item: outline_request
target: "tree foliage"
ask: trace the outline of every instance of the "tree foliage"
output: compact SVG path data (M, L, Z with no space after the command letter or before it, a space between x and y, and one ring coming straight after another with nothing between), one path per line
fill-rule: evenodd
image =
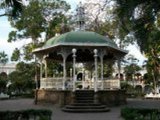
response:
M54 77L52 76L57 77L59 77L63 74L61 74L63 71L63 66L59 63L51 61L47 61L47 72L49 77Z
M86 0L84 5L83 5L85 9L85 14L86 20L85 18L86 25L86 29L89 30L94 31L102 35L107 36L111 38L114 38L114 35L113 30L115 25L112 16L113 18L112 14L113 10L111 10L111 6L109 6L110 1L100 0L94 1L90 0ZM106 18L106 13L108 13L107 17Z
M24 51L23 54L25 55L24 59L29 60L33 58L32 54L31 56L31 51L37 47L39 47L41 42L47 40L52 37L57 33L66 32L69 28L67 29L66 25L67 23L67 18L65 14L65 13L70 7L65 1L59 0L52 1L46 0L42 1L36 0L30 0L27 6L24 7L22 12L18 19L12 20L10 21L11 25L16 29L9 33L9 37L8 41L10 42L19 40L20 39L25 39L29 41L31 40L31 42L26 42L30 44L28 44L23 47Z
M22 2L24 1L22 0L1 0L0 5L0 9L3 9L4 11L4 13L0 15L1 16L9 16L11 18L17 18L20 14L21 13L24 6Z
M11 80L11 88L13 91L17 91L18 93L25 92L32 90L34 87L35 89L35 84L34 80L35 74L35 65L37 64L33 63L29 63L19 62L16 66L16 71L13 71L13 72L9 74L9 80Z
M15 48L13 52L11 57L11 61L16 61L20 60L20 50L17 48Z
M135 77L136 73L138 73L141 69L141 67L136 64L132 63L134 64L126 65L124 69L124 73L126 74L126 79L128 79L133 80L134 78L132 77Z
M8 62L8 55L3 51L1 52L0 53L0 63L4 65Z
M134 1L128 0L115 0L118 6L116 10L116 13L120 20L121 21L119 25L122 26L122 27L126 34L132 32L135 38L135 40L140 48L141 52L145 54L148 59L147 64L147 69L149 73L152 73L153 79L154 81L158 81L160 72L160 27L159 21L160 19L160 1L158 0L138 0Z
M126 76L126 79L129 80L134 80L134 78L136 75L141 69L141 68L138 64L137 66L137 62L140 61L132 55L127 55L124 60L123 62L126 64L124 68L124 72Z
M127 35L125 31L122 26L119 25L121 21L118 16L115 12L117 8L117 4L116 4L115 0L99 0L95 1L91 0L86 0L84 6L86 10L85 9L86 16L86 20L87 30L95 31L96 32L100 34L108 37L115 41L118 45L119 47L124 49L128 44L133 43L133 39L132 35L128 36ZM129 34L129 31L128 32Z
M17 20L11 21L13 27L17 29L16 31L12 31L9 36L9 40L7 41L13 41L22 38L31 38L33 42L33 43L37 43L38 39L38 38L42 37L41 34L43 31L46 35L46 37L47 39L54 36L57 31L55 31L57 26L62 23L65 18L64 12L68 10L69 9L69 5L65 4L67 3L63 1L58 1L58 0L51 2L46 1L42 1L34 0L35 1L31 1L28 3L30 4L25 7L24 8L22 13L19 19ZM50 35L51 31L52 33L50 37ZM16 39L13 39L14 38Z
M7 80L8 80L7 75L5 72L1 72L3 73L0 73L0 93L3 92L3 94L6 90Z
M7 74L5 72L1 72L0 75L0 93L3 92L5 92L6 88L7 80ZM7 54L3 51L1 52L0 53L0 64L4 65L8 62L8 58ZM3 66L2 69L3 71Z
M156 0L138 0L134 1L128 0L122 1L124 0L116 0L117 4L118 8L117 6L116 12L118 16L121 21L120 26L126 31L126 35L127 34L132 31L133 32L136 39L138 45L139 45L142 52L148 53L150 50L156 44L154 43L159 43L159 23L160 15L159 17L160 7L160 1Z

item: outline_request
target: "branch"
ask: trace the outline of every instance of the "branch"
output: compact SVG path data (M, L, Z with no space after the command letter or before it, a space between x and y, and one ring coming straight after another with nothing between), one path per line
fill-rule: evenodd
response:
M0 17L7 16L7 14L5 12L4 14L0 14Z
M13 16L11 14L3 13L5 14L0 14L0 17L9 16Z

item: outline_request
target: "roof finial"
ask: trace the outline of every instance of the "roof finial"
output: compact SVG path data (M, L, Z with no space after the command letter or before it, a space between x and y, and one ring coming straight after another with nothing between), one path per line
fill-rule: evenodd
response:
M77 7L76 12L76 23L78 27L78 30L85 30L85 10L83 4L82 6L82 2L81 1Z

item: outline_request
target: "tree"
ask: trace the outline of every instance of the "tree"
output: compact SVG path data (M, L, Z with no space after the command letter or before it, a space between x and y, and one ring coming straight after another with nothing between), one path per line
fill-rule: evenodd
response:
M151 85L153 82L153 80L152 73L145 73L143 77L145 84L147 84Z
M5 72L1 72L3 73L0 73L0 92L5 92L7 81L7 76ZM6 55L4 51L2 52L0 52L0 64L4 65L8 62L8 58L7 53ZM3 68L2 67L2 69L3 69Z
M99 0L95 1L91 0L86 0L85 6L86 10L86 14L87 18L86 19L88 20L87 25L88 26L87 29L93 31L94 31L100 34L110 38L112 40L116 42L121 49L125 49L128 45L133 43L134 37L132 34L128 35L129 31L125 31L123 28L123 26L119 25L121 21L115 12L117 7L117 5L115 1L113 0ZM121 70L121 60L120 58L117 62L119 69L119 73Z
M5 72L1 72L3 73L0 73L0 93L3 92L3 94L6 90L7 80L7 74Z
M160 59L156 57L153 58L152 54L153 56L152 52L156 53L154 54L159 54L159 51L157 48L158 51L157 52L155 51L151 51L147 53L148 60L146 61L146 65L145 66L148 72L147 77L146 76L147 80L148 80L152 78L154 90L158 89L157 88L157 86L160 76L160 64L159 66L160 62ZM155 47L157 46L156 44Z
M37 64L33 63L29 63L19 62L16 66L16 71L13 71L13 72L9 74L9 81L10 79L12 84L11 85L12 91L17 91L19 93L30 91L35 88L35 83L34 79L35 73L35 65Z
M119 47L124 49L128 44L132 43L133 39L132 35L128 36L127 36L129 32L128 30L127 34L122 27L124 27L119 25L121 21L115 12L117 9L117 5L115 1L116 0L99 0L95 1L91 0L86 0L84 5L86 17L86 25L87 30L89 30L96 31L96 32L105 36L107 36L118 43L118 45Z
M132 55L128 55L128 57L127 55L124 61L126 65L124 68L124 72L126 75L126 79L129 80L134 81L136 73L139 73L137 72L141 70L141 67L138 65L137 64L138 60Z
M19 39L24 39L24 38L28 40L29 38L33 41L23 46L24 50L23 54L25 55L24 59L29 60L33 58L32 54L31 53L34 48L39 47L42 45L41 42L47 40L52 37L57 33L65 32L67 32L62 30L64 30L63 27L67 27L64 25L67 24L67 18L65 14L65 12L71 7L64 1L60 0L50 1L46 0L44 1L34 0L30 0L28 5L24 7L20 17L18 18L20 19L12 20L10 21L13 28L14 27L16 30L10 32L8 41L10 42L15 41Z
M113 29L111 28L114 28L114 21L112 21L113 17L112 19L112 12L110 4L109 6L110 2L109 0L105 1L106 0L99 0L95 1L91 0L86 0L84 5L83 6L85 10L85 19L86 29L89 30L94 31L102 35L103 35L107 36L111 38L115 37L113 36L114 32L113 34ZM106 13L108 13L108 15L106 18Z
M1 0L0 5L0 9L3 9L4 11L4 13L0 15L0 17L3 16L8 16L12 18L15 18L19 16L22 11L23 7L23 2L22 4L23 0Z
M16 61L20 60L20 54L21 54L19 49L17 48L15 48L13 52L11 57L11 61Z
M160 23L160 1L156 0L144 0L146 1L138 0L134 1L126 0L115 0L118 6L116 10L116 13L121 21L119 25L122 26L123 29L126 33L127 34L130 32L132 32L135 38L135 40L139 46L142 53L145 53L148 60L149 69L147 69L149 73L155 73L155 74L151 76L155 76L153 80L158 81L159 78L158 77L160 73L160 54L159 50L160 40L160 29L159 31Z
M6 55L4 51L2 52L0 52L0 62L3 66L4 65L8 62L8 58L7 53Z
M132 82L134 80L135 76L136 73L142 69L137 65L133 63L129 65L127 65L125 66L124 71L126 75L126 79L129 80L129 78Z
M48 64L47 67L48 65L47 70L48 76L50 77L57 76L55 77L59 76L60 78L60 76L63 71L63 66L59 63L51 61L48 60L47 63Z

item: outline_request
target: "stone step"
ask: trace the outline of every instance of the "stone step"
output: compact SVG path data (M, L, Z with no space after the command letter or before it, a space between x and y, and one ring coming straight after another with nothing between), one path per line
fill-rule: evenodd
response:
M94 99L94 92L88 91L89 92L85 91L76 91L75 93L75 97L79 98L80 97L93 97Z
M68 109L105 109L107 107L105 105L93 106L79 106L69 105L64 106Z
M94 98L94 95L75 95L75 98Z
M77 97L74 99L79 100L94 100L94 97Z
M94 90L77 90L74 92L86 92L84 93L90 92L94 93Z
M74 103L70 105L77 106L98 106L102 104L99 103Z
M70 105L67 105L63 108L62 109L63 111L68 112L107 112L111 110L108 107L107 109L105 105L101 105L100 103L93 103L95 102L94 97L94 91L92 90L77 90L79 91L75 91L74 103Z
M91 93L75 93L75 96L94 96L94 92L93 94Z
M109 108L101 109L72 109L62 108L63 111L67 112L71 112L78 113L76 112L82 113L95 112L109 112L111 110Z
M75 95L80 95L85 94L83 95L89 94L94 95L94 91L77 91L76 90Z
M94 103L94 100L74 100L78 103Z

